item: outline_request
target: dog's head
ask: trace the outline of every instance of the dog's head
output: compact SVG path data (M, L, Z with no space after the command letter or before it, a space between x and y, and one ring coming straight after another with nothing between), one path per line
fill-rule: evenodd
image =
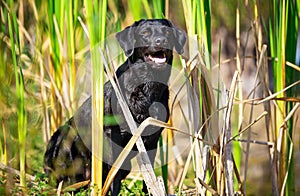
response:
M126 56L135 60L133 61L141 60L145 62L149 62L157 65L168 64L172 63L172 49L175 48L178 53L181 54L183 53L183 48L186 41L186 37L185 33L174 26L169 20L163 19L152 19L150 20L141 20L136 22L132 25L126 28L122 31L116 34L116 37L121 47L124 51Z

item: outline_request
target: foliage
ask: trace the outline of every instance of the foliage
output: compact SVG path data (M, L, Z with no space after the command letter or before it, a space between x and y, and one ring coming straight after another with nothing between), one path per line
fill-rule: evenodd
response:
M91 92L97 101L103 97L103 84L105 80L104 63L97 52L105 37L119 31L133 22L142 18L167 18L186 31L189 39L186 53L181 56L175 55L175 64L184 80L183 84L191 87L191 91L185 92L188 102L187 106L179 105L176 99L184 92L178 92L174 99L174 104L182 114L178 120L176 111L169 122L170 128L180 121L182 126L168 129L159 142L159 155L160 170L156 175L162 175L166 190L170 193L183 194L190 190L205 195L231 193L253 194L261 192L251 188L251 184L260 184L251 178L251 159L256 159L251 150L256 145L262 145L267 150L260 152L265 154L269 162L268 169L263 170L263 179L272 178L264 184L273 188L267 193L293 195L299 192L296 182L296 147L298 140L296 136L299 125L297 109L299 108L299 67L296 57L299 52L297 47L300 3L294 0L247 1L237 0L222 1L210 0L164 0L87 1L81 0L67 1L26 1L2 0L0 4L0 133L0 162L21 172L17 177L4 170L0 174L0 193L19 194L25 192L31 195L45 195L54 191L43 174L43 156L46 145L55 130L76 112L84 93L80 86L81 67L91 61L92 67L93 88ZM178 146L177 136L182 127L187 127L188 144L190 148L186 154L178 156L175 150ZM141 181L137 180L137 185L129 186L127 180L122 183L122 195L144 195L141 190ZM245 90L247 69L254 69L254 84ZM103 119L103 104L95 105L97 113L96 118L102 128ZM229 73L226 79L227 92L222 82L222 75L230 69L238 71ZM94 176L101 174L101 165L95 161ZM90 193L94 186L87 190L82 190L76 194L80 195ZM34 175L36 180L26 180L26 173ZM93 183L100 184L102 179L95 177ZM219 38L219 29L226 37ZM101 128L93 134L102 135ZM200 114L193 114L196 106ZM194 122L200 122L199 127L194 127ZM261 136L257 141L256 132ZM267 69L270 63L273 69ZM100 149L94 142L94 148ZM192 100L198 104L192 105ZM260 128L255 127L260 123Z

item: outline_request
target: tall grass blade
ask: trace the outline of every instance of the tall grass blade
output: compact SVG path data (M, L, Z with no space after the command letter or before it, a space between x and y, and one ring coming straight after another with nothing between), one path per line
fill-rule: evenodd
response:
M273 63L274 79L274 90L279 91L284 88L285 84L285 68L284 64L285 58L285 48L283 47L285 44L285 25L283 24L285 21L285 1L281 1L277 2L278 1L272 0L272 6L273 10L272 11L273 16L271 20L270 31L270 41L271 53L273 60L272 65ZM275 113L275 140L279 139L279 128L283 121L285 113L285 106L283 102L277 102L278 106ZM280 165L277 166L280 167L279 181L280 187L283 181L284 175L286 169L285 164L285 154L281 154L286 150L285 145L285 137L283 140L282 148L278 150L278 158L280 161ZM281 98L285 95L282 93L278 95L278 98ZM275 61L275 58L278 58L278 61Z
M224 153L225 165L224 163L225 169L224 167L225 173L225 182L226 190L225 188L226 195L233 195L234 191L233 165L232 154L232 145L230 141L229 143L231 136L231 127L230 118L232 110L233 104L233 100L235 96L237 83L238 74L237 70L233 77L231 84L227 107L225 114L225 120L223 130L223 139L222 137L223 143L223 149L224 151L221 150L222 153Z
M100 57L98 47L101 47L104 40L106 29L106 20L107 0L101 1L99 6L96 0L95 3L91 1L85 0L84 3L86 10L90 42L90 48L92 64L92 106L93 110L92 117L92 175L91 180L94 187L92 195L102 194L102 170L103 144L104 108L104 67Z
M129 0L127 1L128 5L129 13L132 14L134 20L136 21L141 19L142 17L142 0ZM146 2L145 2L146 4L148 3Z
M164 9L165 11L164 1L160 0L153 0L153 4L154 18L163 18L164 16L164 12L165 14Z
M162 135L159 139L159 143L160 157L161 165L162 175L164 183L164 185L166 188L167 191L168 189L168 160L169 146L170 145L166 145L166 148L164 147L164 143ZM164 150L165 149L166 149L166 151L165 153ZM169 135L166 136L169 137ZM168 144L168 140L167 143Z
M61 30L61 23L58 23L62 20L61 5L63 1L58 2L56 1L48 0L48 9L47 11L49 28L50 48L49 70L50 74L54 79L55 84L60 93L62 89L62 82L63 78L62 73L62 66L61 62L62 56L62 49L60 45L61 41L62 40L58 40L62 37ZM51 107L53 112L51 114L51 124L54 126L52 127L55 131L62 123L62 108L60 104L57 104L57 100L55 91L53 85L51 88ZM60 37L56 34L59 33Z
M271 54L273 59L277 58L278 62L273 60L274 82L275 91L279 91L299 80L299 75L293 71L293 69L285 66L287 60L288 61L294 63L296 62L296 48L298 32L298 11L296 2L291 0L281 1L278 2L274 0L272 3L272 9L273 17L270 21L270 40ZM275 127L276 131L275 137L280 141L278 148L280 174L279 175L279 181L281 190L285 190L287 195L295 195L294 162L293 150L290 145L293 140L293 119L290 119L287 124L288 128L281 136L279 132L281 124L284 122L284 118L291 110L294 104L291 102L286 102L288 103L278 101L277 103ZM298 96L294 87L280 94L279 94L277 98L290 97ZM287 180L285 177L288 173Z
M17 104L18 126L18 136L19 148L19 152L20 164L19 162L20 170L20 184L22 188L26 188L26 174L25 170L26 154L25 155L26 150L27 118L25 107L25 96L24 79L22 71L22 68L20 60L17 56L17 50L20 55L19 34L16 16L13 12L12 15L8 14L9 33L10 37L11 47L13 61L15 77L16 86ZM14 2L10 0L11 11L14 7Z
M285 48L286 52L286 61L293 62L291 63L296 63L297 39L298 41L298 19L299 21L298 14L299 12L297 8L296 1L287 1L286 10L287 10L286 19L287 23L286 30L286 44ZM295 174L294 152L293 137L295 129L294 124L294 119L290 118L288 122L288 128L286 152L286 160L288 176L287 175L286 191L286 195L295 195L295 177L294 172ZM291 84L300 79L299 73L295 72L293 68L289 67L286 67L286 85ZM286 97L297 97L299 92L299 88L292 88L286 92ZM286 114L290 113L293 109L296 103L290 102L286 102Z
M74 4L76 5L77 0L76 1L70 0L69 0L65 2L66 14L66 27L68 30L66 31L67 43L68 47L69 71L69 99L72 104L74 102L75 82L76 77L75 58L75 39L74 16ZM76 16L75 19L76 21Z
M237 123L234 123L233 130L233 134L237 134L242 129L244 105L242 101L243 99L243 88L241 80L242 76L242 68L240 56L240 27L240 1L238 1L236 11L236 68L238 72L238 76L237 93L237 98L240 102L241 101L238 105L233 107L237 107L235 109L238 120ZM232 150L237 168L239 170L240 170L242 155L242 150L239 143L233 143L232 146ZM235 189L239 188L238 187L238 183L235 179ZM245 181L247 180L246 175L247 167L245 170L244 177ZM252 132L249 132L249 138L251 133ZM248 154L249 152L250 151L245 152ZM244 189L245 191L245 186Z
M146 15L147 18L151 19L153 17L149 3L150 2L146 0L142 0L142 1Z
M197 32L199 36L200 34L200 41L202 38L202 43L203 45L201 48L201 44L200 46L200 50L203 47L203 48L201 52L204 54L205 58L205 64L208 69L211 69L211 42L212 44L211 35L211 1L209 0L198 0L197 3L197 18L195 22L197 23Z

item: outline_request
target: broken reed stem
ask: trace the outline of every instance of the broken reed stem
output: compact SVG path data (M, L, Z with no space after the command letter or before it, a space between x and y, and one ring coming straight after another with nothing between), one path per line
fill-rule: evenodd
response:
M276 97L281 94L285 92L289 89L299 84L300 83L300 79L299 81L297 81L290 85L275 93L270 95L270 96L267 97L262 100L258 101L259 102L253 103L257 105L267 101L273 100L271 99L275 100ZM283 99L284 99L284 97L280 97Z
M5 165L4 164L0 162L0 170L5 171L3 172L14 174L12 175L17 175L19 178L21 174L20 175L20 171ZM30 180L28 181L33 181L35 180L35 176L33 176L31 175L26 173L26 179Z
M227 108L227 109L225 113L225 120L223 138L223 145L222 145L225 150L224 152L225 164L225 169L224 167L225 173L225 189L226 195L233 195L234 191L234 180L233 173L234 175L233 169L232 150L232 146L231 142L227 143L228 139L231 138L231 126L230 119L233 105L233 101L236 93L237 80L238 76L237 70L234 74L231 85Z
M246 151L245 155L246 155L245 161L244 178L243 189L244 191L248 190L246 189L247 183L246 185L247 180L248 168L249 161L250 147L250 142L247 142L246 147ZM259 82L258 79L259 68L260 68L263 61L263 53L262 53L258 62L257 67L258 67L255 79L253 91L252 89L251 94L249 94L249 97L252 93L252 100L255 98L256 94L257 87ZM254 109L254 101L252 101L251 106L250 112L250 116L248 122L251 123L253 117ZM247 128L248 128L247 140L250 141L251 139L252 132L251 131L252 126L248 126ZM263 116L267 115L267 114L266 110L263 114L258 117L258 119L262 118ZM246 192L243 193L246 194ZM255 29L256 31L256 28Z
M262 114L257 117L254 121L249 124L242 130L237 134L229 139L228 142L232 141L233 140L237 137L241 135L245 132L252 126L256 123L261 119L267 115L268 115L268 112L264 111Z

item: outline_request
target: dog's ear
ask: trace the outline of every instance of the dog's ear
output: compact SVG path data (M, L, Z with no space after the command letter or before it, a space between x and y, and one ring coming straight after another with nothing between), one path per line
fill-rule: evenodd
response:
M129 57L133 54L134 50L134 44L135 40L134 35L135 29L142 20L136 22L130 26L126 27L125 29L120 32L117 33L116 36L117 39L122 49L123 49L126 56Z
M184 48L183 50L187 37L186 39L186 33L183 31L179 29L174 26L171 28L173 28L174 40L174 44L175 48L178 53L178 54L182 54L184 52Z
M128 26L130 27L127 27L123 30L122 31L117 33L116 36L117 39L121 47L124 51L125 55L128 57L132 55L134 50L134 30L133 26Z
M176 50L179 53L177 54L181 54L184 52L184 48L183 50L187 37L185 32L179 29L175 26L173 24L170 20L164 19L163 19L168 25L171 29L172 27L174 38L174 46Z

